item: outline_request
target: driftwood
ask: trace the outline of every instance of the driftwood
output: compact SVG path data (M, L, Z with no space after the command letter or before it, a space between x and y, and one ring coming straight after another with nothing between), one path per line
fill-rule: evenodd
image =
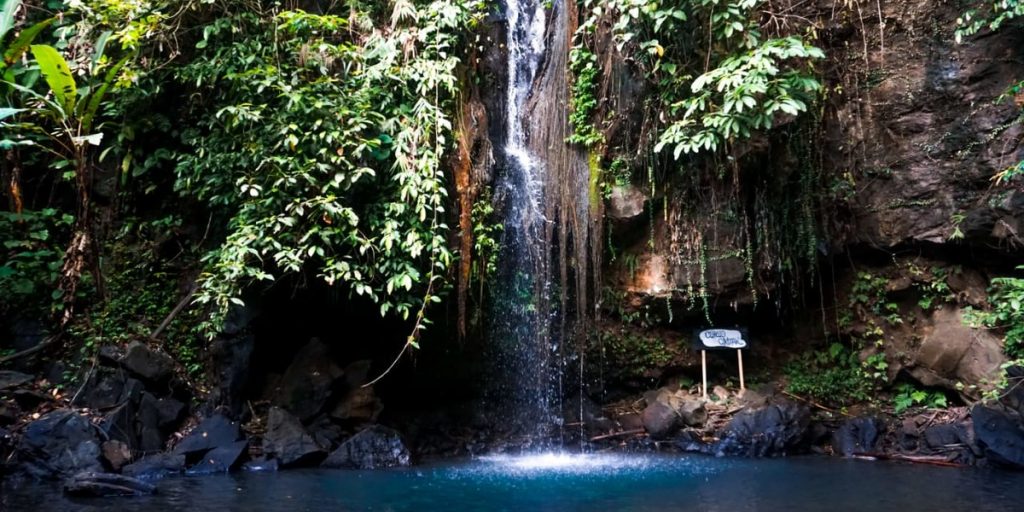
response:
M786 391L782 391L783 394L790 397L804 402L815 407L830 413L836 414L840 414L844 416L851 417L848 413L829 408L814 401L791 393Z
M869 457L880 460L891 460L945 467L962 468L968 466L964 464L952 462L941 456L917 456L898 454L874 453L855 453L854 455L860 457Z
M198 285L193 285L190 290L179 302L154 331L150 334L149 339L154 340L166 329L174 318L189 305L192 298L198 290Z
M606 439L630 435L641 434L645 432L645 429L637 429L629 430L607 434L600 435L590 438L590 442Z
M37 352L41 351L54 344L61 338L60 333L46 338L43 341L36 345L27 349L0 358L0 365L1 365L19 358L31 355Z

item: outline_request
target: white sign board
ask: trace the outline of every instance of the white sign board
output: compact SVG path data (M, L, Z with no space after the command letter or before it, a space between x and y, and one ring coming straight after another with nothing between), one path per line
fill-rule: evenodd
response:
M741 332L737 330L721 329L702 330L699 334L699 340L704 347L711 349L742 349L746 347L747 343L742 337Z

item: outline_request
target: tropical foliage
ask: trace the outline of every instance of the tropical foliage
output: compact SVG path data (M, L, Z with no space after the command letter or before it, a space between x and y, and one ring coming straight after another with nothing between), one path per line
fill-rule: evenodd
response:
M593 70L597 63L586 48L587 35L595 32L599 19L607 15L613 19L612 34L620 51L634 52L657 91L659 117L666 123L658 138L656 149L670 148L675 159L686 153L711 152L724 147L729 141L750 137L755 131L773 128L780 116L793 117L805 111L822 86L815 77L811 61L824 58L823 52L796 35L766 37L761 26L762 2L754 0L672 0L665 2L646 0L617 0L605 3L588 0L583 2L590 15L579 28L577 49L573 55L573 68L577 77L575 92L577 97L588 97L593 89ZM591 144L597 141L592 132L586 121L596 102L576 100L573 121L579 137L574 141Z
M248 284L289 274L309 274L378 303L381 313L417 318L417 330L424 326L423 307L438 300L439 284L454 256L447 246L445 158L452 141L452 117L465 38L477 21L482 4L466 1L347 2L316 13L274 3L147 0L68 1L26 6L19 0L3 0L0 27L4 106L0 111L4 137L0 143L17 171L41 162L55 170L55 180L74 189L73 200L45 212L22 211L19 176L13 176L11 195L18 204L2 228L12 233L0 283L24 292L42 286L26 276L38 264L52 269L56 231L18 227L25 219L72 218L58 276L66 324L83 280L103 299L102 256L92 197L98 174L116 173L124 191L146 196L171 186L183 201L209 211L212 228L198 243L206 247L196 300L210 306L212 333ZM172 179L157 171L170 167L175 170ZM35 272L35 280L51 274Z

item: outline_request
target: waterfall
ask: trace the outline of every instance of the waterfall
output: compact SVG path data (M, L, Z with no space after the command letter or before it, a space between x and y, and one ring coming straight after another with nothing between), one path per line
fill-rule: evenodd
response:
M568 94L567 57L576 14L573 2L534 0L506 0L507 39L506 44L508 58L504 140L498 147L504 148L496 189L504 226L492 321L492 333L504 379L502 400L510 423L535 446L558 442L563 418L562 401L567 394L568 377L578 384L583 363L577 346L583 318L589 315L588 301L596 266L592 264L591 241L598 222L589 206L589 172L584 154L564 142L570 131L568 120Z

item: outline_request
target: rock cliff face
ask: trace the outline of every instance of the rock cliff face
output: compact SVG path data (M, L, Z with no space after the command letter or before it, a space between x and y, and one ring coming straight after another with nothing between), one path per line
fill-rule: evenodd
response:
M1024 43L1021 31L1008 30L956 44L953 35L959 10L955 4L936 0L882 3L881 13L852 11L839 2L822 1L800 5L800 14L823 28L818 42L829 58L822 68L827 94L817 126L817 170L830 190L818 190L817 216L829 218L817 249L825 257L868 248L890 253L915 247L932 254L979 252L1004 263L1023 244L1021 229L1024 222L1024 191L1019 187L993 185L992 176L1024 158L1021 124L1016 123L1023 98L1000 98L1024 68ZM620 291L645 296L662 297L693 284L697 271L692 264L673 263L673 223L695 204L672 201L671 193L627 187L612 192L608 212L614 226L640 222L617 236L629 256L614 263L611 281ZM738 233L747 228L734 219L721 218L705 225L707 293L726 304L748 294L750 277L737 253L745 249ZM744 172L774 174L805 164L803 155L778 148L779 140L750 142ZM629 137L628 125L641 114L632 110L637 88L618 88L618 98L604 107L619 110L618 123L608 127L608 137L621 147L634 147L638 141ZM633 71L621 62L612 44L598 49L604 53L606 88L627 80ZM729 195L715 196L714 186L697 210L712 211L715 201L730 201Z
M604 303L606 312L625 321L658 309L657 321L677 330L705 322L751 321L749 313L769 309L790 325L817 325L798 341L811 344L831 333L868 341L862 360L881 352L887 364L886 379L907 378L971 398L981 390L962 386L992 381L1005 360L999 336L965 326L963 308L984 307L989 279L1012 272L1024 243L1024 188L1018 183L996 183L992 176L1024 159L1024 129L1019 121L1024 95L1006 97L1008 87L1020 80L1024 67L1024 31L1008 30L983 34L956 44L954 33L961 6L938 0L883 2L862 12L840 1L800 2L794 13L819 28L816 43L828 56L819 68L826 91L817 111L787 122L772 135L739 143L737 161L696 183L687 168L656 179L655 187L643 173L606 194L611 259L605 272L605 285L615 299ZM634 158L644 151L643 83L636 68L599 34L595 50L603 69L601 92L607 96L595 118L612 119L602 128L609 149L603 161ZM872 305L892 308L889 314L876 314L859 302L857 287L873 279L883 288ZM775 218L760 212L783 205ZM797 246L790 255L776 249Z
M1022 160L1021 126L1015 122L1020 112L1015 102L996 100L1019 78L1024 61L1021 32L1008 30L956 45L952 34L959 12L955 3L927 0L884 3L882 25L876 19L839 19L830 24L824 38L833 64L828 72L830 85L844 87L830 102L830 110L824 121L826 170L837 177L847 175L854 188L849 202L853 217L846 243L891 248L908 243L946 244L962 235L966 244L1010 249L1020 245L1020 229L1024 214L1024 191L991 186L992 175ZM829 6L822 6L817 14L820 18Z

